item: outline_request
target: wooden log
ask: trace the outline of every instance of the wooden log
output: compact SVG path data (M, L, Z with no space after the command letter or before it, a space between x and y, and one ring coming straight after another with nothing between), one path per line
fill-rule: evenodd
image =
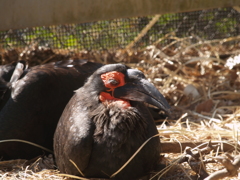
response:
M181 142L180 141L181 145L177 142L161 142L161 152L164 153L183 153L185 148L188 146L189 147L194 148L202 144L204 144L201 148L206 146L208 142ZM235 146L230 144L226 142L222 142L222 148L223 148L222 150L220 145L220 152L231 152L235 150L236 148ZM215 145L220 143L218 142L214 142L213 140L212 145ZM238 144L237 148L239 149L240 147Z

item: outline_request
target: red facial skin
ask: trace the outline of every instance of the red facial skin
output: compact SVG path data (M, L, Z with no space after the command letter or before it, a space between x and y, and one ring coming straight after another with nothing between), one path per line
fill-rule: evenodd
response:
M109 88L109 90L106 90L113 93L114 89L121 86L125 85L124 74L121 73L116 71L112 71L101 75L101 79L103 80L105 87ZM116 98L114 97L110 94L106 92L101 92L99 96L100 101L105 104L108 105L113 103L122 108L126 109L131 106L129 102L129 101L121 99Z

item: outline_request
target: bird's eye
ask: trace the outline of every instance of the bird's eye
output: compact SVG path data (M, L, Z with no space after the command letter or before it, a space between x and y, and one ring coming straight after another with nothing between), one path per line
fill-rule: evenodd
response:
M119 83L120 82L115 79L110 79L109 78L108 83L114 86L117 86Z
M105 87L110 88L116 88L120 86L123 86L125 83L124 77L125 77L123 73L115 71L110 71L112 72L108 72L101 75L101 78L105 86Z

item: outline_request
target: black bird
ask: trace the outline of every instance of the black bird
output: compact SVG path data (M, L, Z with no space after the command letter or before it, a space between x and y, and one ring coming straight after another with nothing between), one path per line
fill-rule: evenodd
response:
M149 111L144 102L148 103L168 112L170 111L170 107L162 95L145 77L141 71L130 69L126 66L121 64L113 64L111 65L106 65L100 68L90 76L84 86L78 89L67 105L58 123L54 138L54 152L58 168L61 172L81 176L75 165L81 170L85 177L94 178L108 178L124 164L146 140L154 135L158 134L155 123ZM157 137L150 140L146 145L126 167L113 178L115 179L135 179L147 174L157 165L160 155L160 139Z
M85 60L69 60L67 61L63 61L36 66L29 69L24 68L18 63L12 66L2 66L0 69L0 74L2 78L2 82L3 88L5 82L5 90L10 90L10 93L3 93L0 103L1 110L0 113L0 140L19 139L29 141L40 145L51 150L53 147L53 137L56 126L61 115L66 105L74 93L74 91L83 85L87 77L91 75L95 70L102 66L101 64L88 62ZM22 158L29 159L43 154L43 150L34 146L20 142L7 142L3 143L0 143L0 159L11 159ZM9 87L8 82L12 82Z

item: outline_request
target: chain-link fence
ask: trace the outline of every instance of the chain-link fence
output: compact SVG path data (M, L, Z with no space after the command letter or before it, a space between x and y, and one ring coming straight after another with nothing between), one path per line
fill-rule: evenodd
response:
M16 47L21 48L36 43L42 46L48 46L54 49L73 49L77 50L86 49L88 50L93 49L108 49L123 48L131 42L149 22L152 18L152 16L147 17L141 17L133 18L117 19L106 21L101 21L88 23L63 25L46 27L40 27L3 31L0 32L0 48ZM174 36L179 37L184 37L193 35L203 39L216 39L239 35L240 33L240 13L231 8L222 8L218 9L191 12L171 14L163 14L154 25L135 45L135 47L142 47L154 43L160 38L169 33L174 33ZM160 43L169 43L163 41Z

